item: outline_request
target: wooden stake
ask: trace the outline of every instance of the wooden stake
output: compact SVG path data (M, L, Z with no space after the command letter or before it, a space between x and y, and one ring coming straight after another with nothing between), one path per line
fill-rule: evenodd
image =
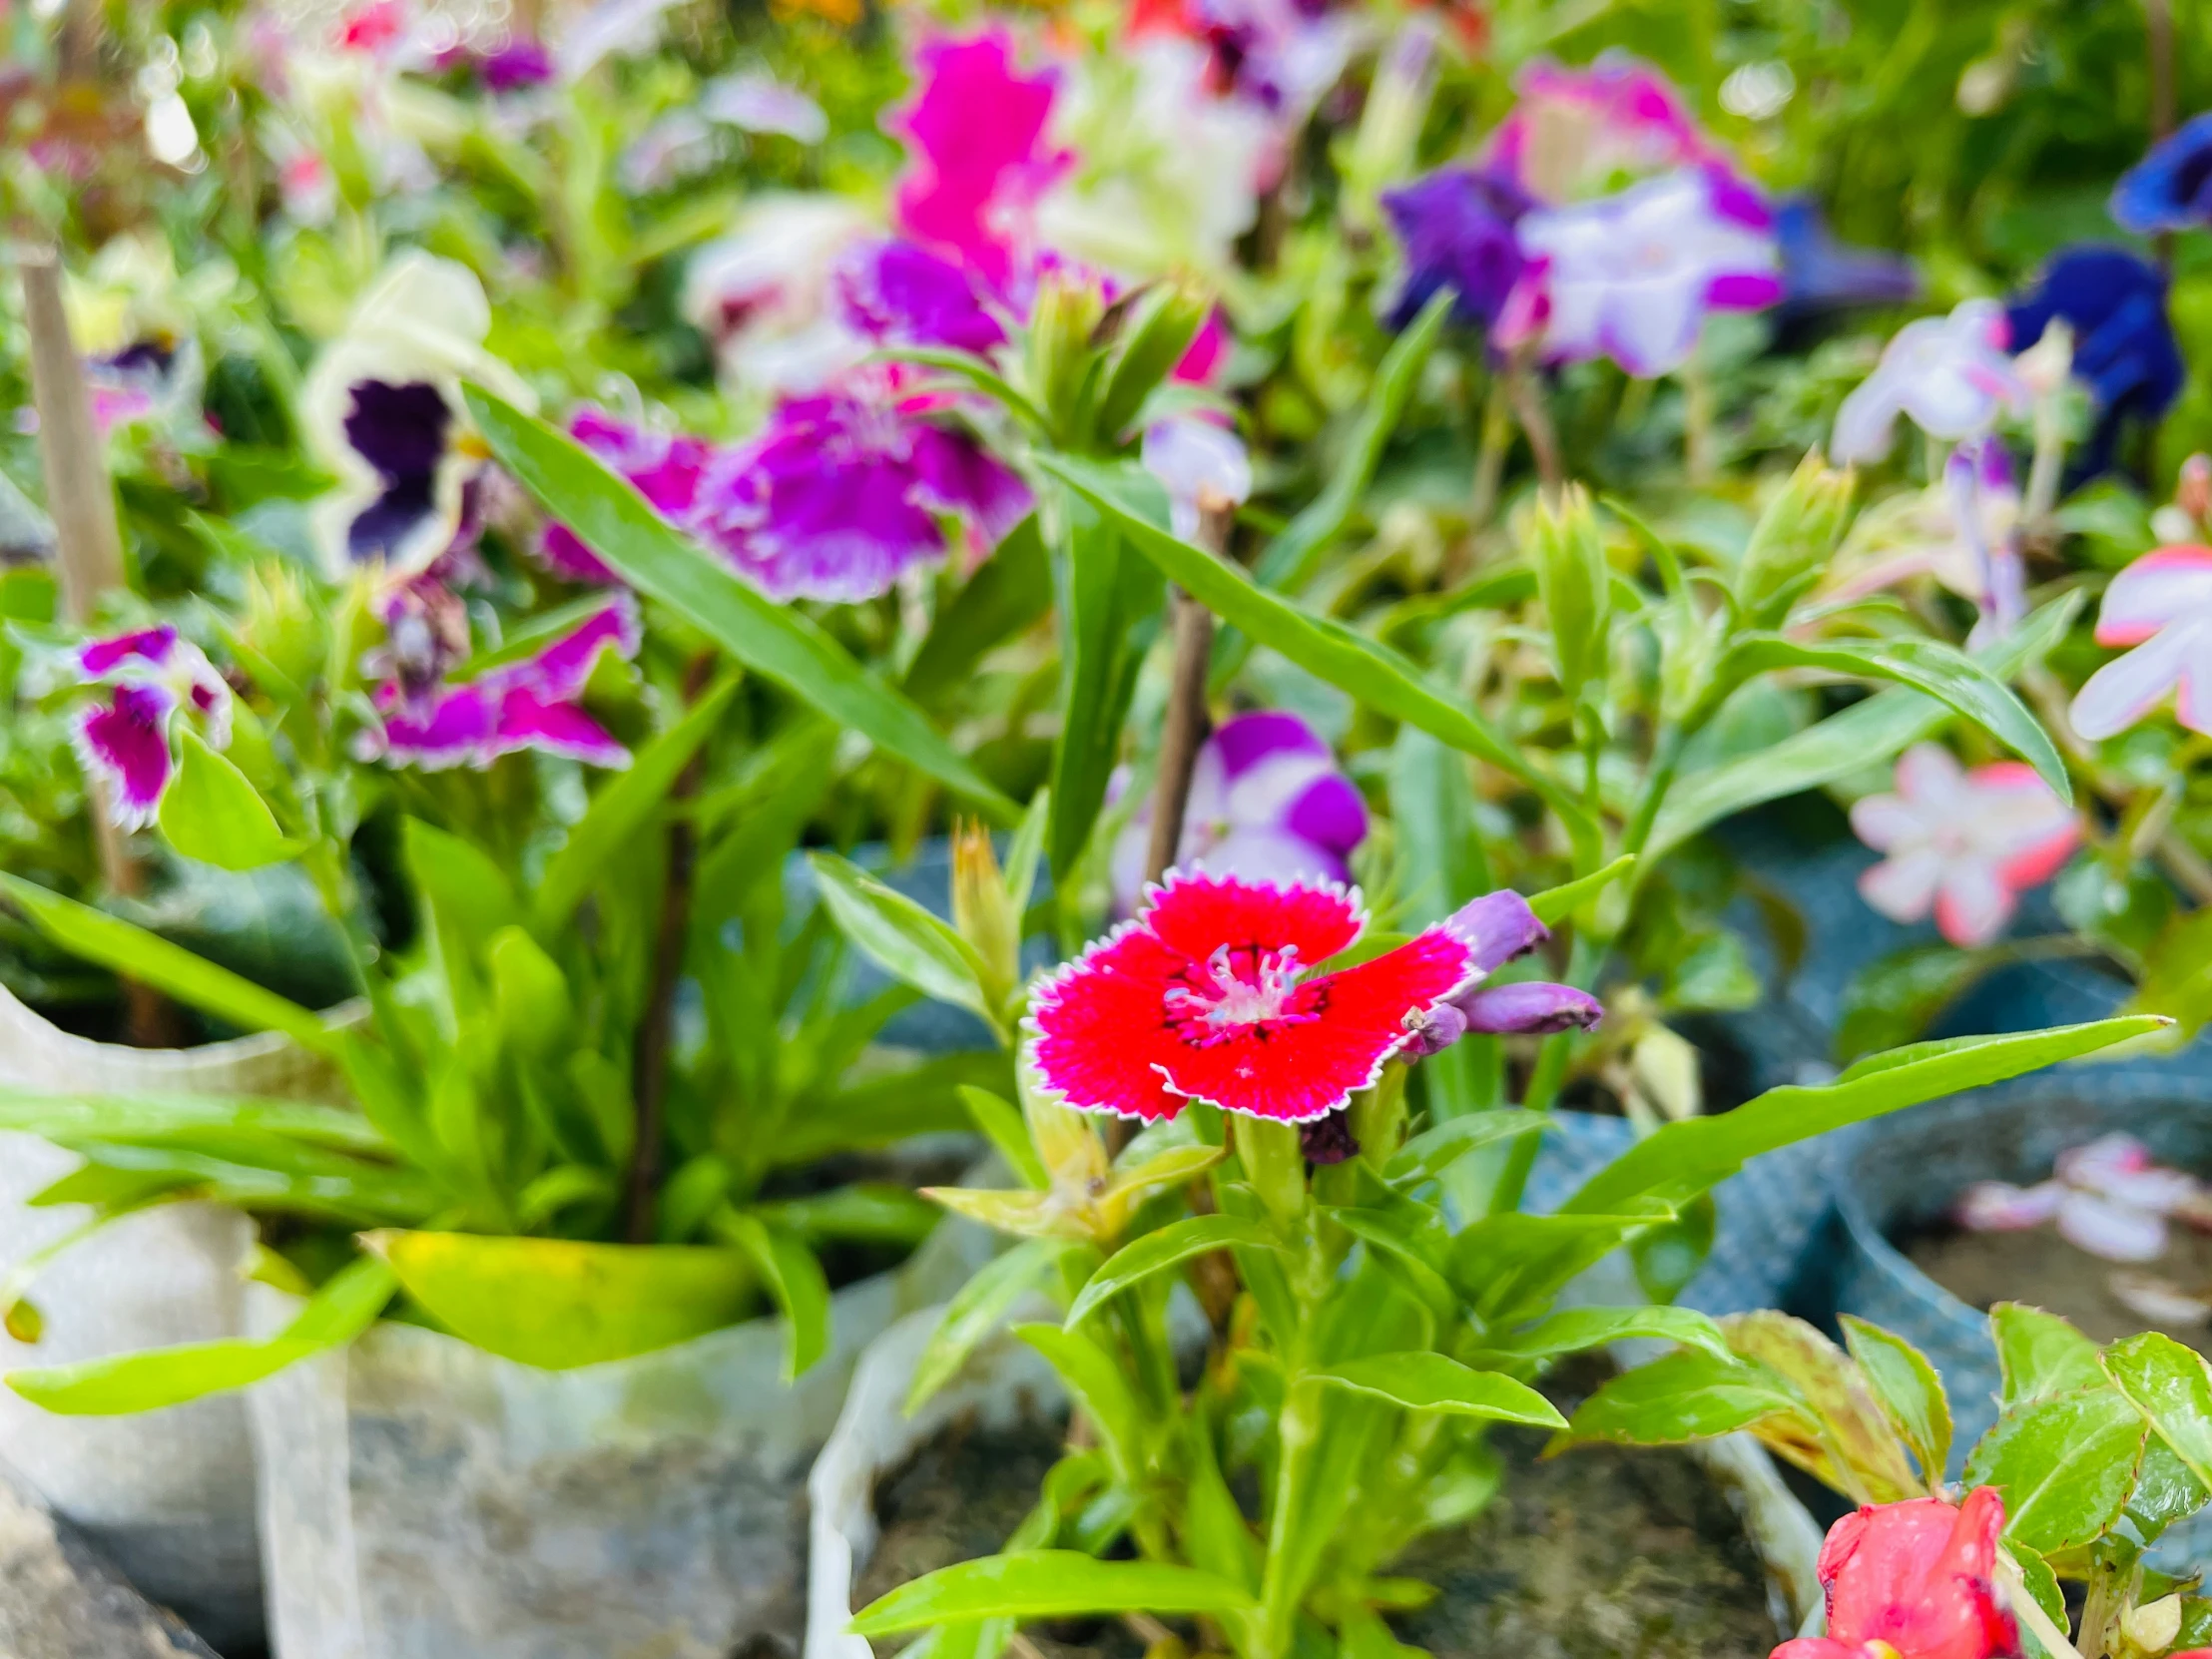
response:
M1208 609L1177 590L1171 593L1174 634L1171 687L1160 744L1145 880L1157 883L1175 862L1186 821L1189 795L1198 752L1211 728L1206 704L1214 620ZM1202 501L1198 541L1218 557L1225 556L1235 504L1217 495Z
M38 417L38 443L49 496L48 507L55 526L61 595L67 620L82 626L90 621L101 595L124 585L123 559L113 491L106 472L102 439L94 424L88 388L63 305L60 262L52 249L32 249L19 258L30 341L34 404Z

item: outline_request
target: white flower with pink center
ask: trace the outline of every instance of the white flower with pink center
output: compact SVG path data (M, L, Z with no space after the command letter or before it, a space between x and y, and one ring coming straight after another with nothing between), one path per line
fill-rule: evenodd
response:
M1968 299L1944 317L1924 317L1908 324L1889 342L1874 373L1846 398L1837 415L1830 448L1831 458L1839 465L1882 459L1893 446L1897 418L1902 412L1933 437L1953 441L1984 434L2006 407L2025 410L2031 397L2008 351L2009 327L2003 307L1990 299Z
M2116 1132L2058 1155L2052 1179L2027 1188L1995 1180L1976 1183L1961 1196L1955 1214L1960 1225L1971 1231L2024 1231L2050 1222L2074 1246L2110 1262L2136 1263L2156 1260L2167 1249L2169 1217L2201 1224L2212 1217L2212 1195L2198 1179L2182 1171L2156 1165L2140 1140Z
M2212 736L2212 546L2177 545L2158 548L2123 570L2106 589L2095 634L2099 646L2133 648L2092 675L2071 704L2070 720L2077 734L2090 742L2112 737L2140 722L2172 696L2180 724L2195 732Z
M2000 934L2014 912L2019 894L2054 875L2079 842L2079 821L2029 766L2011 761L1965 770L1941 747L1925 743L1906 752L1896 767L1896 793L1866 797L1852 808L1851 823L1861 841L1888 856L1863 874L1859 890L1873 908L1899 922L1919 921L1933 911L1944 939L1965 949L1987 945Z

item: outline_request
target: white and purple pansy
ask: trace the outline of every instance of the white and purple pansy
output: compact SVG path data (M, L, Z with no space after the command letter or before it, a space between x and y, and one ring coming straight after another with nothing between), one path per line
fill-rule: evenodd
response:
M302 390L301 413L310 446L340 481L315 509L314 524L326 564L337 578L364 567L402 578L424 571L463 539L472 485L486 464L486 453L468 425L459 387L472 380L527 408L533 401L527 387L482 345L491 325L490 305L475 275L456 264L415 251L397 257L359 301L344 333L319 355Z
M1216 729L1201 748L1194 767L1181 841L1173 861L1180 868L1257 882L1348 881L1350 857L1368 834L1367 807L1357 787L1341 771L1330 747L1302 718L1284 711L1255 711L1232 717ZM1122 830L1111 857L1111 885L1121 914L1135 913L1143 891L1153 806L1148 797Z
M122 829L136 829L152 823L176 767L173 752L178 721L192 719L212 746L222 750L230 741L232 690L199 647L183 639L173 625L164 624L82 644L72 654L73 668L82 682L108 688L107 700L88 703L73 719L72 742L87 775L102 789L110 819Z
M630 659L640 646L640 623L635 601L621 593L580 625L531 658L494 667L468 680L441 684L413 696L397 681L380 685L373 696L381 721L358 734L356 756L401 767L441 770L463 765L483 769L505 755L530 750L613 770L628 766L630 755L581 705L580 700L603 654Z
M888 591L905 570L948 553L947 518L964 524L986 550L995 546L1031 508L1031 495L1019 478L966 432L933 422L912 406L842 390L783 402L761 434L741 447L717 454L707 470L689 526L761 590L777 600L866 601Z
M2093 742L2112 737L2141 722L2171 696L2182 727L2212 737L2212 547L2185 544L2161 547L2136 560L2112 580L2105 593L2095 633L2099 646L2127 649L2125 655L2099 668L2082 687L2071 707L2069 720L2078 736Z

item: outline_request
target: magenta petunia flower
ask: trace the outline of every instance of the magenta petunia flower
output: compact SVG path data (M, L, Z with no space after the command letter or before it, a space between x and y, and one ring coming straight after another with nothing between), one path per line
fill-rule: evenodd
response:
M2052 877L2080 841L2079 820L2028 765L2009 761L1963 771L1947 751L1931 743L1907 750L1896 766L1896 793L1863 798L1851 809L1852 826L1862 842L1888 856L1861 876L1860 891L1873 908L1901 923L1920 920L1934 910L1938 930L1947 941L1966 949L1992 943L2012 916L2020 893Z
M984 355L1006 340L1006 330L967 270L959 262L910 242L893 240L865 245L848 253L837 266L832 278L847 324L871 341L951 347Z
M1058 80L1049 70L1026 78L1015 70L1011 36L994 27L967 39L939 38L924 43L916 56L923 86L915 100L885 125L907 142L913 159L895 192L895 220L901 232L953 252L994 286L1005 288L1021 251L1018 220L1072 163L1072 156L1046 148L1046 133Z
M1484 165L1534 199L1555 205L1614 191L1626 182L1678 169L1730 164L1728 153L1703 132L1680 95L1660 71L1622 53L1608 53L1587 68L1569 68L1544 59L1526 66L1516 82L1518 104L1491 135Z
M381 726L364 729L356 741L357 758L439 771L463 764L482 769L508 753L533 750L605 768L627 767L630 754L578 704L601 656L633 657L641 641L636 602L621 593L599 612L531 658L494 667L470 680L444 684L413 697L396 681L379 686L374 695Z
M175 769L173 750L178 721L193 718L213 748L228 747L233 693L200 648L182 639L173 625L164 624L86 643L73 652L74 669L86 683L111 688L107 702L89 704L75 716L71 740L87 775L103 786L110 820L127 830L152 823Z
M706 440L688 434L653 431L625 421L605 409L586 405L570 417L569 434L641 491L651 506L668 521L683 526L696 506L702 477L714 454ZM567 525L547 525L536 549L538 558L554 574L579 583L608 584L619 580Z
M1349 881L1349 858L1369 833L1368 813L1358 788L1342 773L1328 744L1298 716L1282 712L1249 712L1226 720L1202 745L1195 764L1175 865L1189 872L1235 877L1248 882ZM1142 897L1153 811L1149 798L1116 839L1111 861L1111 884L1119 914L1133 914Z
M1539 334L1546 359L1565 362L1608 355L1634 376L1651 377L1672 371L1689 358L1709 311L1762 309L1781 299L1779 252L1770 226L1756 225L1755 204L1735 203L1725 180L1705 171L1684 170L1646 181L1599 201L1532 211L1518 221L1519 244L1531 262L1500 323L1500 343Z
M2180 724L2195 732L2212 736L2212 547L2185 544L2161 547L2131 563L2106 589L2095 634L2099 646L2130 648L2126 655L2099 668L2082 687L2071 706L2070 721L2078 735L2093 742L2112 737L2140 722L2172 696Z
M1934 437L1954 441L1985 433L2005 407L2026 408L2030 397L2009 356L2010 329L2003 307L1993 300L1969 298L1944 317L1926 317L1907 324L1888 344L1874 373L1848 396L1838 411L1830 448L1832 459L1841 465L1881 459L1890 451L1898 414L1906 414Z
M1366 924L1356 893L1333 884L1263 883L1177 871L1153 894L1147 908L1041 983L1031 1001L1029 1054L1043 1087L1076 1109L1151 1120L1173 1118L1190 1099L1267 1120L1303 1123L1322 1118L1377 1081L1385 1062L1409 1045L1429 1011L1477 976L1472 946L1446 922L1382 956L1343 971L1311 976L1311 969L1355 944Z
M948 552L943 518L958 519L987 547L994 546L1028 512L1032 499L1019 478L966 433L934 424L906 408L841 392L785 401L762 434L741 448L717 454L704 477L690 526L765 592L776 598L855 602L886 593L905 569Z

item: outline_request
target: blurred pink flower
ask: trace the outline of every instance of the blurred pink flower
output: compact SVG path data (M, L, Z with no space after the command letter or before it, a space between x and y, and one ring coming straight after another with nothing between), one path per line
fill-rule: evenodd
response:
M2092 675L2073 701L2069 717L2077 735L2092 742L2112 737L2141 721L2170 695L2175 697L2179 722L2192 731L2212 736L2212 547L2173 544L2147 553L2114 578L2105 593L2094 638L2100 646L2133 648Z
M1975 1182L1960 1198L1955 1213L1959 1225L1971 1231L2023 1231L2054 1221L2059 1233L2078 1248L2109 1261L2124 1263L2152 1262L2166 1251L2169 1216L2198 1221L2212 1219L2212 1195L2195 1176L2154 1164L2147 1148L2132 1136L2115 1132L2058 1155L2052 1179L2027 1188L1999 1181Z
M1864 844L1889 855L1862 875L1859 890L1873 908L1901 923L1920 920L1933 910L1943 938L1965 949L1987 945L2002 931L2016 907L2017 895L2054 875L2079 841L2079 821L2029 766L2011 761L1964 771L1945 749L1923 743L1906 752L1896 767L1896 794L1869 796L1852 807L1851 824Z

